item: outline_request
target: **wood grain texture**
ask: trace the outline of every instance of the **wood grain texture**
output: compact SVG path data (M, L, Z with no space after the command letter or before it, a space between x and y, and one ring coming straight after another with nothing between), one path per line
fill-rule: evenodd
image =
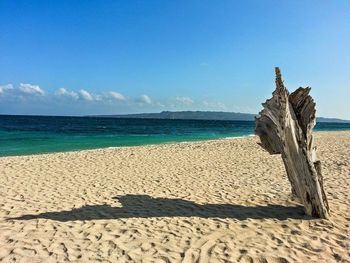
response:
M313 141L312 131L316 123L315 110L315 104L312 98L309 94L311 88L299 88L290 94L284 85L279 68L275 68L276 78L276 88L271 99L262 104L264 108L256 119L256 127L255 132L260 138L261 146L271 154L281 154L286 170L287 175L292 187L292 193L298 197L304 206L306 214L316 217L325 218L329 218L329 209L328 202L323 187L323 180L321 170L321 162L317 159L316 150Z

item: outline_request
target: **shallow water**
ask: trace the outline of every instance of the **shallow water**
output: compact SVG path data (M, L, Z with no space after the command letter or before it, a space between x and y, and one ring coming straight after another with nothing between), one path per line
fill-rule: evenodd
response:
M151 119L126 119L95 117L67 117L45 116L18 116L0 115L0 156L20 155L44 153L123 146L135 146L140 145L190 141L248 136L254 133L254 127L255 125L253 121L226 121L204 120L173 120ZM350 130L350 123L319 123L314 130L323 131Z

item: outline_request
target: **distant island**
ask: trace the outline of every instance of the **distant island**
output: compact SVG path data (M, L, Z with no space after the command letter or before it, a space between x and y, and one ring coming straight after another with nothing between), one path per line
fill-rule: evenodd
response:
M108 115L90 115L87 117L97 117L120 118L127 118L150 119L173 119L196 120L224 120L247 121L254 121L256 114L244 113L213 111L163 111L159 113L146 113L130 114ZM323 122L346 123L350 123L350 120L345 120L334 118L329 118L319 117L316 122Z

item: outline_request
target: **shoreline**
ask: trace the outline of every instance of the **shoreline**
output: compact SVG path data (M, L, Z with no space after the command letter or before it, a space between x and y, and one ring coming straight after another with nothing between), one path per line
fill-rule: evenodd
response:
M69 153L97 151L105 150L124 149L139 147L150 147L166 145L187 144L195 143L212 142L219 141L243 139L252 138L256 137L256 135L254 134L249 134L249 135L233 137L226 137L211 139L202 139L190 141L174 141L155 143L127 146L109 146L100 148L82 149L63 151L51 152L41 153L37 153L18 155L8 155L0 156L0 158L19 157L32 156L45 155L60 154ZM339 131L316 131L312 132L315 134L330 133L343 133L350 132L350 130L343 130Z
M0 249L0 261L9 262L174 262L332 262L340 261L349 262L350 232L349 202L350 132L323 132L315 134L318 156L321 161L325 189L331 211L330 220L311 218L305 215L299 203L291 198L290 185L280 156L270 155L260 147L256 136L249 138L154 145L24 156L16 156L0 158Z

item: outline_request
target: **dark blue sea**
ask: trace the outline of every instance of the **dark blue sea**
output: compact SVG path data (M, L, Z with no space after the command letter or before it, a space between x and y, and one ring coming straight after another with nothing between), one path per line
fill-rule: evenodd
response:
M254 134L254 121L183 120L143 119L125 119L98 117L67 117L45 116L18 116L0 115L0 156L23 155L77 150L124 146L131 146L177 142L205 140L233 137L237 137L248 136ZM318 123L315 129L317 131L327 131L350 130L350 123Z

